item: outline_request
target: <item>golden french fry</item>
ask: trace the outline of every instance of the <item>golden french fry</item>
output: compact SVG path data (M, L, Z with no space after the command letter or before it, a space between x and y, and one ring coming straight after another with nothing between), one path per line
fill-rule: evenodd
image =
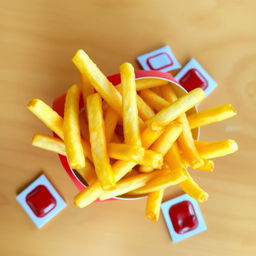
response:
M145 170L145 172L153 171L151 170L153 169L160 169L162 167L163 163L163 158L162 154L160 154L152 150L145 150L144 156L141 161L138 161L136 162L142 166L144 166L150 168L150 170Z
M160 87L154 87L149 90L153 91L155 94L159 95L162 99L160 88Z
M126 161L133 161L135 162L140 161L143 159L145 151L144 148L141 147L136 145L132 145L113 143L109 143L107 147L108 149L108 153L110 158Z
M49 106L41 100L39 99L34 99L28 103L27 108L34 114L50 129L54 132L62 139L64 139L63 128L63 118L55 111Z
M43 149L50 151L66 156L66 152L65 145L61 139L53 137L47 135L39 134L35 134L33 137L32 141L32 145L37 147Z
M150 107L138 94L136 98L137 100L137 104L139 116L145 121L153 117L155 114L151 107Z
M143 186L154 177L157 175L155 173L151 173L149 174L138 174L125 179L123 179L117 183L116 187L114 190L108 191L103 192L100 197L101 200L105 200L116 196L122 195L128 192L136 189Z
M142 131L144 127L144 123L143 120L146 120L154 116L154 112L146 103L139 95L136 95L136 99L138 112L139 116L139 124ZM117 86L116 85L117 90L121 93L122 93L122 89L121 84ZM119 120L120 122L120 119Z
M66 146L66 152L70 167L76 169L85 167L85 159L81 139L79 121L79 101L81 89L76 85L72 85L69 89L66 96L64 114L63 126L64 138L64 142Z
M144 90L144 89L148 89L161 86L165 85L169 83L170 82L162 79L154 78L147 78L145 79L137 79L136 82L136 87L137 91Z
M198 88L196 88L188 93L188 94L182 96L176 100L176 101L160 111L152 118L151 119L146 121L146 124L154 130L161 129L162 127L167 125L172 121L182 114L202 101L205 97L205 93L202 89Z
M146 216L152 221L157 222L159 218L161 202L162 202L164 191L164 189L160 189L160 190L155 191L148 194L148 196L146 206Z
M150 147L161 135L164 131L164 129L154 130L150 129L152 128L147 127L143 132L141 135L141 139L143 147L146 149Z
M177 100L177 97L174 91L170 85L165 85L160 87L159 87L161 94L161 95L164 99L170 103L171 103Z
M94 88L91 84L85 73L80 73L82 88L82 92L84 101L84 105L86 106L86 100L87 96L88 96L94 93Z
M228 139L227 140L214 142L209 142L195 141L195 144L200 155L202 157L206 159L216 158L217 157L221 157L235 152L238 150L238 146L236 142L234 140Z
M163 133L150 148L152 150L156 152L161 154L164 158L165 155L172 146L173 144L177 139L181 133L182 129L182 124L176 121L174 121L170 124L169 124ZM140 171L143 172L147 172L152 171L152 168L147 166L140 166Z
M87 141L89 141L89 131L88 124L86 118L86 114L84 111L80 113L79 116L79 120L80 128L81 136Z
M169 83L170 82L162 79L154 78L146 78L144 79L137 79L136 82L136 90L138 91L146 89L148 89L165 85ZM121 87L121 84L120 84L116 86L117 88Z
M205 202L207 199L208 201L208 193L206 192L201 188L199 186L192 178L188 173L189 172L185 171L188 178L180 183L179 184L183 191L200 202Z
M74 203L77 207L82 208L86 207L87 206L96 200L103 192L102 188L98 180L97 180L91 184L86 188L78 193L75 197L74 199Z
M97 179L97 178L94 167L93 166L89 161L86 161L86 166L84 168L76 169L76 170L83 178L87 183L89 185L93 184Z
M144 101L152 108L157 111L159 111L166 107L167 107L171 104L170 103L160 96L151 90L149 89L145 89L147 90L141 90L139 94Z
M103 190L98 180L85 189L77 194L74 199L74 203L77 207L82 208L86 207L87 206L96 200L103 192ZM129 172L136 164L135 162L119 161L117 161L112 167L112 168L114 175L115 181L117 182Z
M224 120L229 118L232 117L237 114L237 112L231 104L225 104L215 107L196 113L189 115L188 118L189 124L191 129L199 127L206 125Z
M170 169L171 170L175 170L182 169L184 166L183 160L181 158L179 151L178 146L176 142L174 142L172 146L167 153L164 158L164 160Z
M99 69L96 65L83 50L78 50L72 60L73 62L81 73L85 75L97 92L101 93L100 94L109 105L121 116L122 114L122 98L120 94L110 81L107 78Z
M88 119L90 138L91 148L93 161L95 168L96 173L98 178L101 185L104 190L111 189L115 187L115 181L112 169L110 165L109 158L107 152L105 132L102 109L102 102L101 98L99 94L95 93L87 97L87 107Z
M150 166L153 168L161 168L163 162L163 158L162 155L155 152L151 150L145 150L143 147L135 145L131 145L114 143L109 143L108 146L108 151L109 157L114 159L126 161L132 161L137 163L138 164L143 165Z
M62 140L61 140L57 138L46 135L40 134L35 134L32 140L32 145L43 149L47 150L66 156L66 150L65 145ZM76 170L86 181L89 185L90 184L96 180L96 177L94 169L91 163L86 159L85 160L85 167Z
M182 123L183 128L182 131L182 132L177 141L180 148L181 149L183 158L188 162L189 166L196 169L203 165L204 163L203 159L201 158L195 145L194 141L189 125L188 121L186 117L186 114L182 114L179 118L179 119Z
M170 186L172 186L178 184L188 178L187 177L183 172L183 169L179 169L181 170L176 170L172 171L172 170L165 171L161 171L161 173L157 176L154 178L144 186L128 193L130 195L140 195L149 193L157 190L164 189Z
M105 118L105 131L106 141L108 144L111 140L115 130L118 120L118 115L110 106L107 110Z
M198 168L203 165L204 165L204 161L201 158L195 146L194 141L189 125L187 118L185 113L183 113L179 116L178 120L182 123L183 128L182 129L181 135L179 136L178 141L179 146L183 153L183 157L187 160L188 164L193 168ZM166 99L171 103L177 101L177 97L175 93L172 88L165 86L161 87L161 92L164 98Z
M122 86L123 113L123 126L125 143L131 145L141 145L140 132L139 127L138 116L138 112L136 98L136 89L134 69L132 65L128 63L123 63L120 67L120 71Z
M207 171L212 172L214 169L214 162L211 160L207 159L203 159L204 162L202 166L201 164L201 166L196 169L198 170Z

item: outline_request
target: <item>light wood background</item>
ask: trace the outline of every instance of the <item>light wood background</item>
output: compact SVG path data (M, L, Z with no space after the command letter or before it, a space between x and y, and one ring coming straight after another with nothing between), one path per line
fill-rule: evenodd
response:
M0 4L0 81L1 91L0 162L1 166L0 179L0 255L77 255L195 255L199 256L212 255L256 255L255 183L256 177L256 132L256 2L252 0L178 0L153 1L149 0L74 1L2 0ZM233 138L238 141L240 149L238 153L215 161L216 168L214 173L192 172L193 177L210 193L209 201L200 205L208 227L208 231L177 244L171 242L162 215L158 223L152 223L144 217L145 200L96 203L83 210L77 209L72 203L72 198L77 193L76 189L60 165L56 155L34 148L29 143L34 132L50 133L26 108L26 102L35 97L39 97L50 104L55 97L62 93L73 83L79 80L78 73L70 60L77 48L84 48L106 74L118 73L119 65L126 60L138 67L135 57L166 44L170 45L180 62L184 65L191 57L195 57L219 83L218 89L201 105L201 109L224 103L232 103L238 110L238 116L227 121L203 128L201 134L201 139L210 141ZM46 174L68 203L68 207L40 231L36 228L15 200L16 193L42 172ZM176 187L166 191L165 200L181 193Z

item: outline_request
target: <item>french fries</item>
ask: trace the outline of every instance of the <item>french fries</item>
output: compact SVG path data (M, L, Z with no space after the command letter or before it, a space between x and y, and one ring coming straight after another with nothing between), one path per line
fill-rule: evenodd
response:
M122 86L123 111L123 127L125 143L131 145L141 145L140 132L139 127L138 116L138 112L136 100L136 90L135 77L134 70L131 64L127 63L125 63L120 66L120 70Z
M140 174L134 175L128 178L122 180L118 182L115 189L110 191L105 191L100 197L101 200L105 200L110 198L124 194L125 194L130 191L134 190L140 187L142 187L155 176L156 176L156 173L152 173L148 174Z
M118 120L118 115L113 109L109 107L106 113L105 120L105 131L106 141L108 144L111 140L115 130Z
M169 83L168 82L168 81L162 79L154 78L148 78L144 79L137 79L136 82L136 90L139 91L156 87L163 86ZM121 84L120 84L116 86L117 88L117 89L121 87Z
M93 94L87 97L87 108L88 118L90 137L91 148L93 161L95 168L96 173L100 183L103 189L106 190L113 189L115 186L115 182L113 172L109 162L109 158L107 152L106 140L105 135L105 130L103 118L102 107L102 103L101 98L99 94Z
M189 194L190 196L194 198L199 202L203 202L207 201L209 196L207 192L206 192L200 187L199 186L192 178L186 169L184 169L184 174L186 175L187 179L179 183L179 185L185 193Z
M188 119L191 130L192 129L206 125L221 121L232 117L237 114L237 112L231 104L224 104L219 106L208 109L188 116Z
M122 98L120 94L117 90L113 85L105 76L99 69L96 65L83 50L78 50L73 58L73 62L81 73L85 75L95 89L116 112L120 114L120 117L122 114Z
M151 220L152 221L157 222L159 218L160 211L160 207L162 202L164 191L164 189L160 189L160 190L155 191L148 194L148 197L146 205L146 214L147 218Z
M166 107L167 107L171 104L170 103L151 90L149 89L145 90L142 90L140 93L140 95L145 102L153 109L157 111L159 111Z
M71 168L75 169L74 173L81 175L86 182L86 188L75 196L74 203L77 207L84 208L98 199L105 200L115 196L134 197L147 196L145 215L152 221L158 221L164 190L170 186L179 185L183 191L200 202L208 200L208 195L193 179L187 170L187 166L200 170L212 172L214 168L213 158L224 156L237 151L238 147L234 140L228 140L213 142L205 142L194 140L191 130L206 125L226 119L235 115L236 111L229 103L187 116L188 111L205 98L205 93L198 88L178 98L175 93L175 85L166 80L153 78L135 79L135 73L131 64L125 63L120 66L121 83L115 87L100 70L83 50L78 50L72 60L81 74L82 86L72 85L67 93L63 118L49 106L39 99L32 100L28 105L28 109L56 134L59 138L41 134L35 134L31 145L66 156ZM79 100L81 92L83 96L85 109L79 109Z
M146 125L147 125L152 128L150 129L156 130L160 129L167 125L172 121L185 112L199 103L205 98L205 94L203 90L199 88L196 88L185 95L180 97L179 99L174 102L157 113L154 117L147 121L146 120Z
M72 85L69 89L66 96L63 125L64 140L66 147L66 152L70 167L75 169L77 168L81 168L85 167L85 156L84 156L80 133L79 116L79 101L81 89L76 85Z
M67 155L66 152L65 143L64 145L63 141L58 138L52 137L47 135L39 134L35 134L32 139L32 145L39 148L54 152L65 156Z
M48 128L54 132L62 139L64 139L63 128L63 118L49 106L41 100L39 99L34 99L28 103L27 108L41 120Z
M204 162L201 158L195 146L194 141L187 118L185 113L183 113L179 116L178 120L182 123L183 127L181 134L178 139L178 143L181 150L183 154L183 156L187 161L189 165L193 168L198 168L204 164ZM161 90L163 97L171 103L177 101L177 97L175 93L170 87L164 86ZM208 168L209 170L209 166L208 164Z
M184 174L183 169L179 169L181 170L174 170L176 171L168 170L161 171L161 173L149 182L144 186L128 193L130 195L139 195L148 194L148 193L162 189L164 189L170 186L172 186L178 184L187 179L187 176Z
M206 159L210 159L224 156L235 152L238 150L238 146L236 142L234 140L228 139L228 140L213 142L209 142L195 141L195 144L201 157L205 158Z
M152 150L156 152L161 154L163 156L165 155L179 136L182 130L182 128L181 123L175 121L168 125L168 126L163 133L159 138L150 148ZM152 168L145 166L141 166L140 169L140 171L144 172L148 172L153 170Z

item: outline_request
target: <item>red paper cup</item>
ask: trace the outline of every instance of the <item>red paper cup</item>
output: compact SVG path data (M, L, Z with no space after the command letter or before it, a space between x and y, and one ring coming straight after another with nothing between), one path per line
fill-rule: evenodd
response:
M170 73L166 73L158 71L153 71L137 70L135 72L136 80L140 79L149 78L162 79L168 81L170 85L174 90L178 97L185 94L188 93L174 78ZM83 180L79 177L78 173L69 166L67 158L62 155L58 155L62 165L74 183L81 192L87 186ZM64 109L65 99L66 94L54 99L53 105L53 109L57 112L63 117L64 113ZM120 79L120 74L116 74L108 77L109 81L110 81L115 85L120 84L121 80ZM120 196L112 199L130 200L139 199L145 196L136 197ZM193 136L196 140L199 135L199 129L192 129ZM196 106L195 108L190 109L187 113L192 113L197 112ZM84 106L82 97L80 97L80 110Z

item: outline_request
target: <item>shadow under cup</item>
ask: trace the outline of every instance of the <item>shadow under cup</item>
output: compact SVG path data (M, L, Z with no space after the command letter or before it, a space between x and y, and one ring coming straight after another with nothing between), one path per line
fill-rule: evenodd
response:
M151 78L156 79L162 79L169 82L168 83L173 89L178 97L188 93L174 78L170 73L166 73L158 71L153 71L137 70L135 72L136 80L141 79ZM68 163L67 157L62 155L58 155L62 165L65 170L73 182L80 191L86 188L87 184L85 180L79 175L77 171L71 168ZM53 104L53 108L57 113L63 117L64 113L65 98L66 94L63 94L54 100ZM111 81L113 85L117 85L121 83L120 74L116 74L114 75L108 76L109 81ZM126 200L132 200L139 199L145 197L144 195L138 196L127 196L119 196L109 200L117 199ZM192 129L193 138L198 139L199 133L199 129ZM196 106L187 111L188 114L191 114L197 112ZM79 106L81 110L84 106L83 100L81 96Z

